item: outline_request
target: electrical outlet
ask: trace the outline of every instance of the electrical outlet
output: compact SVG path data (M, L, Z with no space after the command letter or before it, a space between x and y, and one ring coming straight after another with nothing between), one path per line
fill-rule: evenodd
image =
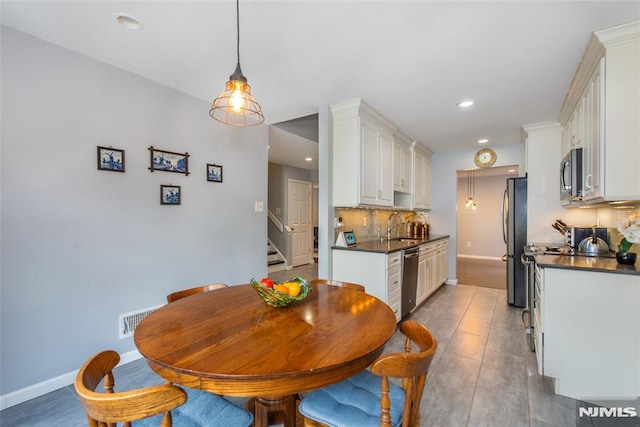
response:
M472 246L470 241L469 240L466 244L467 247L470 248Z
M255 213L256 212L263 212L264 208L263 203L262 201L255 201L254 206Z

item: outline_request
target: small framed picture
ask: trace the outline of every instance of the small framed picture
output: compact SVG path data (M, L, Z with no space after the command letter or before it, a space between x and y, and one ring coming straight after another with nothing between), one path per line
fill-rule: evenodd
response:
M113 149L115 148L97 146L97 169L102 170L118 172L125 172L125 151L120 149Z
M223 180L223 168L221 165L211 164L207 164L207 181L218 182L222 182Z
M189 153L180 153L156 149L152 145L148 149L150 153L150 165L148 169L152 172L156 170L163 171L181 173L185 174L187 176L189 175L188 164Z
M160 185L160 205L181 205L181 187L172 185Z

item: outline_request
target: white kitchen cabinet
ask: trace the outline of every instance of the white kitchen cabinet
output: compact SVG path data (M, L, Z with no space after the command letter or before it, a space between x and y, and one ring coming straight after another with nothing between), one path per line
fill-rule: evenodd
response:
M420 252L418 264L417 304L421 303L436 290L443 283L447 280L448 268L448 244L447 240L438 240L440 241L431 242L420 246Z
M562 149L564 155L570 148L583 147L583 204L619 201L640 201L640 170L637 166L640 156L640 127L638 123L640 112L640 22L633 22L608 29L595 32L591 38L575 76L559 115L559 121L563 127Z
M534 332L534 347L536 355L537 365L539 375L544 375L544 330L545 330L543 322L544 316L544 276L540 267L536 265L535 276L535 295L533 303L532 314L533 319L532 323Z
M334 280L346 281L363 285L367 293L374 296L388 304L399 322L401 313L402 263L401 251L388 253L372 252L332 249L333 272L332 276Z
M408 137L401 133L397 132L394 136L393 157L393 169L394 179L393 177L394 186L393 184L394 191L402 193L411 193L413 177L413 165L412 142Z
M429 245L425 244L420 246L419 253L418 265L417 286L416 305L420 304L427 298L428 294L429 273L429 269L430 255L432 258L432 251L429 251Z
M595 199L602 197L603 183L603 176L601 172L602 167L604 146L604 137L600 132L604 129L601 125L605 119L602 115L604 109L602 105L604 100L601 94L604 93L603 81L602 77L605 71L605 58L601 58L600 63L590 78L584 93L581 104L585 112L585 119L583 123L584 142L583 145L583 187L582 197L584 201Z
M538 268L540 292L534 305L534 326L536 333L536 352L539 372L554 379L556 393L576 399L589 401L593 399L606 400L635 400L640 393L640 286L640 276L636 275L549 267Z
M393 206L393 150L395 126L361 100L357 99L343 103L332 105L331 110L333 117L333 206L357 206L361 205L380 206Z
M431 188L432 184L431 169L431 153L415 143L414 148L414 202L413 207L417 209L431 209Z
M448 277L448 242L446 240L437 242L436 253L436 259L438 272L437 276L437 280L433 289L434 290L443 283L447 281Z

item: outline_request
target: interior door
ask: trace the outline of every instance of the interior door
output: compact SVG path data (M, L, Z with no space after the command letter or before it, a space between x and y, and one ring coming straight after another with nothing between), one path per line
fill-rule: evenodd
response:
M289 225L291 229L291 246L292 254L291 265L293 267L313 262L312 206L312 183L310 182L289 179L288 184L288 213Z

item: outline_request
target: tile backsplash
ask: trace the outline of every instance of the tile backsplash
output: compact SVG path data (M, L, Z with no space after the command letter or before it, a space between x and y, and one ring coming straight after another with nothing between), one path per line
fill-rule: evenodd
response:
M617 229L618 225L630 215L635 214L640 215L640 207L636 206L629 207L605 207L597 209L597 225L601 227L608 227L609 243L610 250L616 251L619 243L623 239ZM640 251L640 247L632 247L632 251L636 252Z
M357 241L362 242L367 241L378 240L382 236L386 236L387 232L387 220L393 213L397 213L405 223L407 219L410 221L414 221L412 217L414 211L398 210L387 210L360 208L335 208L335 225L334 241L340 231L354 231ZM406 235L406 229L400 225L400 220L394 219L393 224L395 224L392 230L392 237L401 237ZM428 213L423 212L419 214L423 221L428 223L429 219ZM342 218L341 226L336 226L338 218Z

